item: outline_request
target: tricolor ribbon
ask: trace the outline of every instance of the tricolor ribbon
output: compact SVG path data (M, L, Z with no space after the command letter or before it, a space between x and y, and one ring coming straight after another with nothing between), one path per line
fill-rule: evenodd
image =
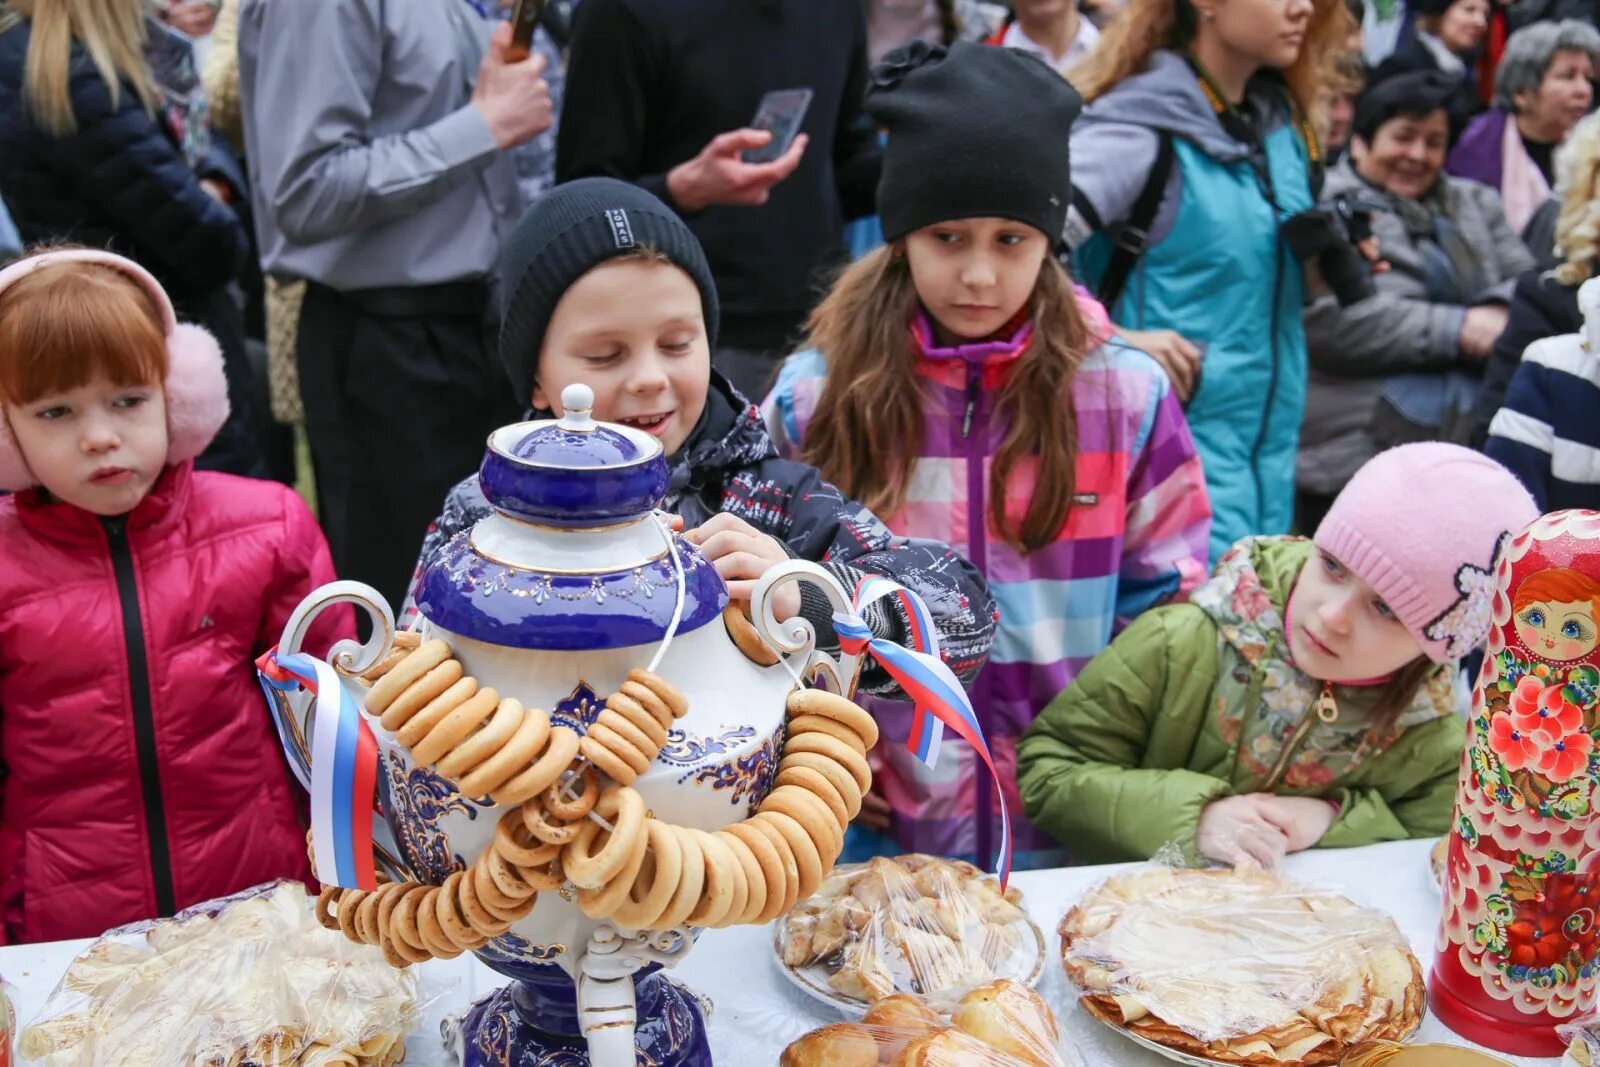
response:
M326 885L367 890L376 890L374 844L378 815L375 796L378 760L378 744L357 703L328 663L303 654L279 656L275 648L257 662L262 685L287 694L300 687L318 700L311 734L309 767L279 722L280 737L295 773L311 794L312 860L314 875Z
M965 690L949 667L939 658L936 631L925 604L915 593L882 576L870 575L861 579L854 592L850 613L834 612L833 621L843 653L856 657L869 652L914 704L913 724L905 746L920 761L932 769L936 764L946 726L971 745L988 769L998 798L1001 824L999 875L1003 888L1008 884L1012 860L1011 828L1005 795L991 752ZM910 622L911 649L873 635L862 617L869 604L887 597L897 598Z

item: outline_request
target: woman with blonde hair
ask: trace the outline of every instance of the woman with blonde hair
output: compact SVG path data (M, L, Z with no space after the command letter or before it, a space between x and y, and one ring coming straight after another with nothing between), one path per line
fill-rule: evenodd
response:
M1343 0L1132 0L1104 31L1096 52L1068 76L1090 104L1071 133L1075 193L1065 236L1075 252L1080 274L1098 292L1124 336L1159 360L1184 401L1215 513L1209 552L1213 560L1244 535L1288 532L1292 516L1294 455L1304 404L1306 365L1301 266L1282 236L1283 223L1314 205L1322 164L1317 132L1336 65L1356 25Z
M200 466L240 473L264 473L242 317L228 290L248 247L244 226L223 199L242 192L208 181L213 175L186 155L183 124L164 110L162 95L145 53L150 31L142 0L0 0L0 59L0 190L25 245L65 240L119 252L152 272L171 296L182 319L202 323L223 345L232 414Z

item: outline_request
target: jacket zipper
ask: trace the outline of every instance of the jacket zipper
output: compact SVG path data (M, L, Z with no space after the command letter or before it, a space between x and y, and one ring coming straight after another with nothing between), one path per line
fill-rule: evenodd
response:
M1318 722L1329 724L1337 722L1339 711L1332 694L1332 683L1324 681L1320 695L1303 716L1268 777L1257 791L1271 791L1276 786L1287 769L1289 762L1304 742L1311 730Z
M1254 486L1259 528L1265 528L1266 505L1260 469L1261 455L1278 389L1281 355L1279 337L1280 305L1284 278L1283 251L1275 229L1274 248L1275 262L1273 301L1270 318L1271 338L1271 357L1268 388L1265 405L1252 451L1251 476Z
M987 574L985 508L983 450L986 446L987 412L980 410L982 365L967 363L966 401L961 437L967 441L976 427L978 447L976 454L970 446L966 449L968 530L970 557L981 573ZM993 804L991 797L994 785L984 780L984 774L974 774L976 824L975 831L976 863L984 870L991 869ZM986 706L987 687L981 670L970 691L975 711L981 716Z
M121 611L128 667L135 739L151 871L158 917L171 916L176 910L169 842L160 777L148 665L136 577L124 517L102 519L109 544Z

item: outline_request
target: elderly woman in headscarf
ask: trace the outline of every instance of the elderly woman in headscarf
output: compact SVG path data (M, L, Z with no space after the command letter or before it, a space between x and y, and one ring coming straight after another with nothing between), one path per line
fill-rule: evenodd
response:
M1554 183L1554 152L1592 105L1595 72L1600 63L1600 31L1578 20L1528 25L1511 36L1496 72L1495 107L1471 120L1449 157L1446 168L1450 174L1479 181L1498 190L1512 229L1525 236L1529 221L1550 195ZM1534 249L1541 255L1550 249Z
M1323 203L1359 197L1373 204L1372 227L1390 269L1372 277L1375 294L1344 307L1330 292L1315 293L1305 315L1311 373L1297 465L1302 524L1313 518L1364 462L1383 449L1413 440L1464 440L1483 363L1507 321L1507 306L1514 277L1533 266L1532 256L1508 224L1492 188L1443 173L1450 128L1448 108L1455 80L1436 71L1403 75L1369 86L1357 100L1349 159L1328 172Z

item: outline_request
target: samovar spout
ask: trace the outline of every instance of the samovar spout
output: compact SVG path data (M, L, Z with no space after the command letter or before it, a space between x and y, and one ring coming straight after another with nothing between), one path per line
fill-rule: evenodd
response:
M596 929L578 966L577 996L578 1016L588 1047L590 1067L634 1067L637 1061L635 1038L637 1011L634 975L652 962L672 968L693 944L688 930L682 927L666 931L626 933L605 922Z

